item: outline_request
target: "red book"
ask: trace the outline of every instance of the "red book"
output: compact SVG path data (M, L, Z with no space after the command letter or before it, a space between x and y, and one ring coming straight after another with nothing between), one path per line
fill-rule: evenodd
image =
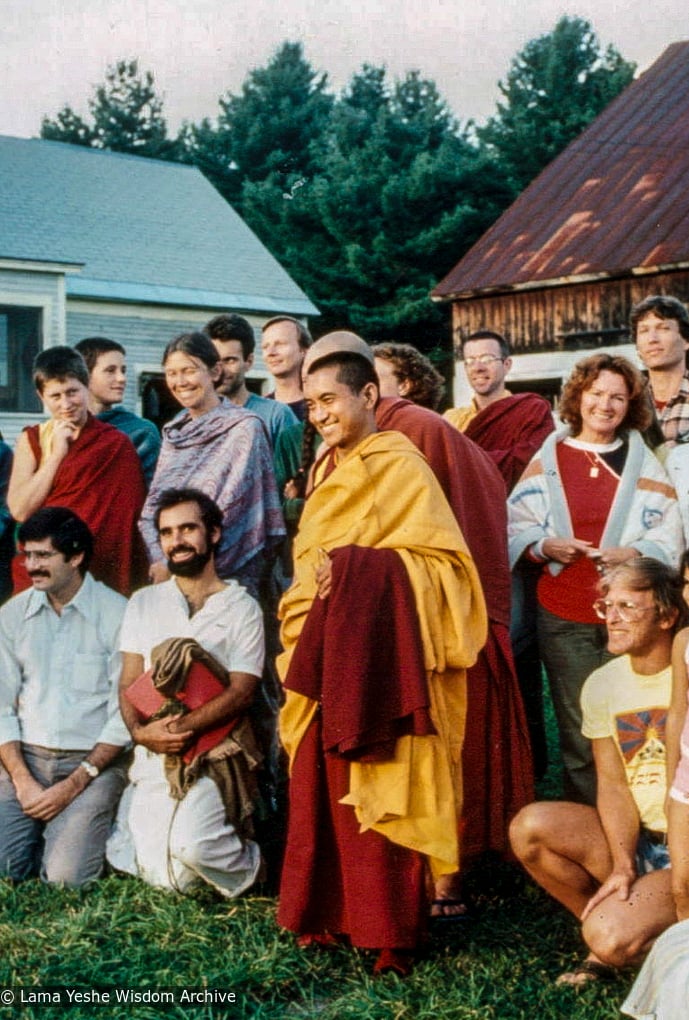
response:
M175 697L191 711L207 703L226 689L213 673L202 663L194 661L188 671L184 687ZM124 694L144 720L150 719L168 699L154 686L152 678L152 668L139 676L130 686L125 689ZM235 725L237 720L233 719L203 732L183 755L183 759L188 765L196 756L213 748L225 738Z

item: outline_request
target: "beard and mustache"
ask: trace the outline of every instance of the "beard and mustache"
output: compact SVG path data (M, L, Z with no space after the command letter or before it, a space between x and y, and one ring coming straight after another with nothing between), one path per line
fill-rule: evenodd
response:
M167 566L170 574L182 577L196 577L201 573L212 557L214 552L214 548L208 545L203 552L198 552L192 547L185 545L179 545L170 551L169 557L167 561ZM178 553L188 553L193 553L189 558L181 561L175 561L174 556Z

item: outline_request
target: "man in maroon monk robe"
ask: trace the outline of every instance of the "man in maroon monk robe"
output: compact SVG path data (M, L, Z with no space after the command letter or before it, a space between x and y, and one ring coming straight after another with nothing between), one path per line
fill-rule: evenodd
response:
M393 969L406 974L422 934L427 907L423 887L425 865L437 876L457 871L457 794L464 720L465 668L473 663L486 638L486 618L479 580L454 515L427 463L410 441L395 431L377 432L374 410L379 392L369 347L354 334L339 332L320 339L307 356L304 384L310 418L322 435L327 452L313 470L313 482L295 543L295 580L280 604L285 652L279 663L287 697L281 715L281 735L290 759L290 816L277 922L310 942L325 943L345 935L353 945L380 950L374 972Z
M450 423L486 450L501 472L509 495L531 458L540 448L548 434L555 428L550 406L546 399L534 393L511 394L505 386L505 379L512 365L510 346L501 334L488 330L482 330L472 334L462 344L458 352L462 356L468 381L472 387L474 395L469 405L448 410L444 415Z
M117 429L95 418L88 410L88 370L82 356L71 347L59 346L41 351L34 361L33 376L38 395L51 417L43 423L25 428L18 439L8 493L8 505L14 519L22 522L42 506L63 506L75 512L86 524L94 537L94 549L90 568L95 578L127 597L134 588L146 580L146 560L136 524L145 498L144 479L138 456L130 439ZM16 593L28 587L30 583L22 562L15 558L13 573Z
M516 677L509 637L510 609L510 574L507 551L507 519L504 482L488 455L432 411L400 398L381 398L375 413L379 430L395 429L406 435L426 457L451 506L479 572L489 618L488 639L475 664L467 672L467 722L462 756L463 804L460 822L460 855L463 867L484 851L506 852L509 846L507 832L510 821L521 808L533 800L533 774L528 729ZM459 876L445 876L436 883L436 900L432 907L432 916L450 919L464 916Z
M471 404L446 411L444 417L456 428L486 451L503 475L508 496L528 463L555 427L550 406L544 398L534 393L511 394L505 386L505 379L512 366L510 344L500 333L490 330L480 330L470 335L456 352L463 360L467 378L474 392ZM547 766L547 752L543 711L541 666L535 625L536 607L535 587L538 571L530 564L521 564L514 571L513 594L512 646L527 716L537 778L543 775Z

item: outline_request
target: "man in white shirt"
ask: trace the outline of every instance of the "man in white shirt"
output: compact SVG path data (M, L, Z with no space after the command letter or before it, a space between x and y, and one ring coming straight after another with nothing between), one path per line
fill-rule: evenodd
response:
M126 774L121 755L130 738L118 711L117 684L120 668L118 632L127 601L86 572L94 543L88 527L73 511L60 507L44 507L22 523L18 535L33 586L9 601L0 611L0 874L18 880L38 874L46 881L77 887L101 875L105 844Z
M122 715L137 746L127 788L119 808L116 826L107 848L108 861L119 870L135 874L151 884L184 892L205 880L224 896L234 897L251 886L258 876L262 858L257 844L245 836L238 819L228 820L232 812L204 763L199 776L181 797L173 795L165 764L182 753L203 734L234 719L241 719L250 707L263 667L264 649L262 615L258 604L236 580L222 581L215 571L214 552L221 533L222 513L207 495L194 489L164 490L156 506L155 523L171 579L139 590L130 600L123 622L120 645L123 655L120 702ZM150 666L154 648L169 638L192 638L229 672L229 685L212 699L184 714L144 721L126 695L127 689ZM236 770L251 768L244 743L235 754ZM230 736L240 742L237 726Z

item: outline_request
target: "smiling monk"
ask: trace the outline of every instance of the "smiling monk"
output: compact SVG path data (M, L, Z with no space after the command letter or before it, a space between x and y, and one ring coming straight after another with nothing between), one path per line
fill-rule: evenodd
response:
M425 891L426 864L434 876L457 871L457 790L465 712L465 674L486 639L486 613L478 576L451 509L425 459L404 435L377 431L375 420L378 387L370 348L354 334L337 332L320 339L309 351L304 362L304 390L310 418L329 449L316 468L315 487L307 499L294 547L295 580L281 603L283 655L277 663L287 692L280 728L291 766L288 838L280 892L278 922L299 935L302 943L324 943L343 936L353 945L379 950L375 972L392 969L406 974L423 932L428 910Z

